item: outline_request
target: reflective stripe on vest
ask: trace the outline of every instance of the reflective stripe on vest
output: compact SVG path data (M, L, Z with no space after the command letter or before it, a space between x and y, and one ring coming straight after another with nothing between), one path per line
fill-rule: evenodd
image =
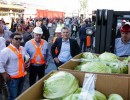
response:
M56 54L58 54L58 48L56 46L55 53ZM56 41L57 37L54 37L53 39L53 43Z
M24 61L22 57L22 51L21 47L19 51L21 52L16 51L18 50L17 49L10 45L7 47L11 50L17 55L18 59L18 74L14 76L11 76L11 78L18 78L22 77L26 75L26 72L24 66Z
M44 43L44 40L42 38L41 40L39 48L36 44L35 40L34 39L30 40L32 41L32 43L34 46L36 50L36 54L35 52L33 59L32 58L30 62L33 64L45 64L45 60L41 52L41 49ZM37 61L36 59L39 54L41 61Z
M58 53L58 48L56 46L55 51L56 56Z
M54 43L56 41L57 37L54 37L52 42Z

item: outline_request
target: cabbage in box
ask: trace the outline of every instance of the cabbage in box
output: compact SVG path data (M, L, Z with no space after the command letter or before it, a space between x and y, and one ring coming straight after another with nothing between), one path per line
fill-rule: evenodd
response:
M96 85L95 85L95 88L97 90L104 94L107 98L110 94L113 94L113 93L115 94L115 93L118 94L123 97L124 100L130 100L129 96L130 94L129 93L130 93L130 87L129 87L130 78L129 77L123 77L123 76L101 75L101 74L99 74L97 75ZM49 79L49 81L52 81L52 80L49 79L49 77L51 77L52 75L56 75L56 73L59 73L60 72L60 74L63 73L63 71L59 71L55 73L55 72L52 72L47 75L47 76L46 76L37 82L36 84L35 84L23 93L23 94L20 95L18 98L16 98L16 100L40 100L43 99L43 95L45 95L46 94L46 96L49 94L49 98L51 97L52 98L51 94L52 95L57 98L56 96L58 96L58 97L62 95L54 95L52 93L56 94L55 93L59 93L59 94L62 94L63 97L63 94L67 94L68 95L68 93L73 91L68 91L68 92L66 91L66 93L64 93L65 91L60 91L61 93L59 93L59 91L56 92L57 89L57 87L56 90L55 90L55 88L50 88L50 86L49 86L49 90L48 93L46 94L47 91L45 90L44 85L45 85L45 81ZM74 79L74 82L67 82L68 84L72 83L72 84L77 84L77 83L75 83L76 81L75 81L75 78L78 80L79 84L80 87L82 87L83 84L83 81L84 81L84 76L85 76L85 73L81 73L80 74L78 72L69 72L70 74L72 74L72 75L68 75L71 76L71 78L73 78ZM59 84L59 87L61 87L59 88L60 90L64 90L65 86L63 84ZM56 77L53 79L53 82L56 78ZM65 80L60 80L60 82ZM55 87L56 84L55 85L53 83L54 87ZM50 90L53 90L53 91L49 92ZM99 92L97 96L99 95ZM53 91L55 91L54 93ZM69 79L66 79L69 80ZM55 99L58 100L58 99ZM73 77L73 76L75 76ZM74 77L76 77L74 78ZM71 88L70 89L71 90ZM74 88L73 89L74 90ZM60 100L62 100L60 99ZM67 72L68 73L68 72ZM72 76L73 75L73 76ZM56 82L57 83L57 82ZM69 85L68 85L69 86ZM78 87L77 87L78 88ZM60 88L61 88L61 89ZM54 89L54 90L53 89ZM65 89L66 90L66 89Z
M130 68L128 67L129 63L128 63L130 59L130 57L126 58L117 57L115 54L110 53L106 52L102 54L98 55L100 54L89 53L91 52L84 52L86 53L82 53L76 56L72 59L66 63L59 67L59 70L69 70L76 71L85 72L96 73L109 74L124 75L128 75L129 73Z

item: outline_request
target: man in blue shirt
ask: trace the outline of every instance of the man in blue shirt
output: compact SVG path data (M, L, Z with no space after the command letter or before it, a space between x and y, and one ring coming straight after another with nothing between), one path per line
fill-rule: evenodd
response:
M121 38L117 38L115 41L115 54L118 56L125 57L130 56L130 24L127 23L121 27Z
M70 39L70 32L68 28L67 27L63 27L61 31L62 37L63 38L57 38L53 45L52 44L51 50L52 58L53 56L56 66L58 67L64 63L70 60L71 58L80 53L80 48L76 40L74 39ZM55 50L57 47L58 53L55 53Z

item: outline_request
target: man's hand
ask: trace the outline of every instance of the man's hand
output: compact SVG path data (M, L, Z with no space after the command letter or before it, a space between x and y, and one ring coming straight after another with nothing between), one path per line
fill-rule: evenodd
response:
M29 62L25 63L25 68L29 68L30 64L30 60Z
M58 57L55 57L54 59L56 63L59 63L59 61Z
M11 79L10 75L6 72L2 73L2 75L5 81L7 82L7 81L11 80Z

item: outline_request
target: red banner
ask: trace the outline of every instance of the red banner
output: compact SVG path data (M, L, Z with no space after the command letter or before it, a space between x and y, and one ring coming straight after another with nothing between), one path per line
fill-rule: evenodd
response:
M37 10L37 12L36 17L39 18L45 18L46 17L50 19L59 18L64 18L64 14L66 13L57 11L43 10Z

